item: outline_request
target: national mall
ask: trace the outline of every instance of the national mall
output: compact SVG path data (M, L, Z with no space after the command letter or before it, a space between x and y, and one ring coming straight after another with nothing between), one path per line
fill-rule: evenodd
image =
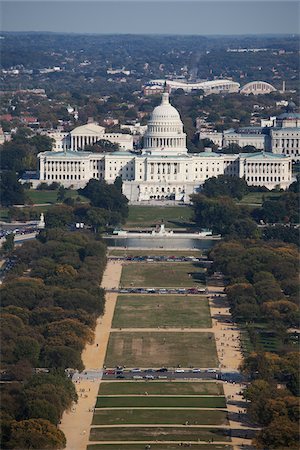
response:
M118 175L123 179L123 192L131 203L153 200L160 200L173 199L178 201L189 202L189 195L199 191L205 180L223 174L242 177L252 186L264 186L271 190L277 186L284 189L288 188L292 181L292 160L290 156L268 152L245 153L235 154L214 153L209 149L201 153L188 153L186 146L186 136L179 113L169 102L169 92L163 92L161 104L153 109L144 137L143 150L139 153L128 150L117 151L110 153L94 153L70 148L59 151L42 152L38 155L40 163L39 174L39 180L32 180L34 188L40 182L51 183L55 181L66 187L79 188L85 186L90 179L97 179L112 183ZM83 138L82 142L94 142L97 135L97 124L92 126L88 124L80 127Z

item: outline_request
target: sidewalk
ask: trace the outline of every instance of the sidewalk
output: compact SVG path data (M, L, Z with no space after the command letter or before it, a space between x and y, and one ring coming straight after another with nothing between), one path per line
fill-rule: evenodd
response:
M79 376L75 384L76 390L78 394L78 403L69 411L65 411L61 421L60 428L65 434L67 441L66 450L86 450L94 408L101 380L98 378L88 380ZM103 367L110 331L113 316L117 297L117 294L111 293L106 294L105 312L103 316L98 318L95 333L95 338L93 344L87 344L82 354L82 359L86 370L98 369ZM103 277L101 286L108 289L118 286L121 274L122 266L120 262L108 261Z

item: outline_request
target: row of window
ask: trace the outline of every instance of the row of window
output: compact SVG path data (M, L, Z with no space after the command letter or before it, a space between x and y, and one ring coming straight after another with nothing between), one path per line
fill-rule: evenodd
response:
M81 179L81 175L79 175L73 174L75 175L69 174L62 174L64 175L58 174L47 174L49 175L44 174L44 179L51 180L79 180Z
M246 179L247 181L258 182L277 182L284 181L285 178L284 177L280 178L282 177L264 176L247 176Z

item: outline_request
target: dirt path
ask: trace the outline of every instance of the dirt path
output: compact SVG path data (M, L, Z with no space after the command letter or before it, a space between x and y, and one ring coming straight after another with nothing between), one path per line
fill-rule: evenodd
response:
M194 407L171 407L165 406L167 407L161 407L160 405L159 410L159 411L168 410L180 410L187 411L185 410L191 411L189 410L204 411L202 410L209 411L218 411L225 412L227 411L227 407L222 408ZM157 410L158 408L159 407L132 407L134 406L126 407L106 407L105 405L105 408L95 408L95 412L99 411L114 410L114 411L119 410L143 410L141 411L148 410ZM118 425L121 426L128 426L125 424L121 424L123 425ZM142 425L145 426L149 426L146 424Z
M156 327L158 328L153 327L151 328L113 328L112 327L111 332L120 332L118 331L127 332L156 332L154 333L161 332L177 332L175 333L182 332L210 332L212 333L216 331L212 328L178 328Z
M212 320L212 327L215 334L218 358L220 362L220 368L227 371L238 370L242 362L243 358L240 343L241 336L238 327L233 323L226 297L223 295L224 291L224 287L208 286L209 291L214 291L216 295L210 297L209 302ZM244 387L240 384L223 382L224 393L227 401L227 407L229 415L229 420L230 428L235 429L245 429L254 430L245 423L246 403L240 393ZM245 438L244 439L232 437L232 442L234 450L240 450L242 445L246 445L251 446L251 439Z
M168 428L186 428L190 427L195 428L203 428L208 429L206 428L225 429L232 429L231 425L215 424L216 425L198 424L192 424L188 425L182 424L172 424L159 423L155 424L121 424L123 425L117 424L109 424L97 425L93 425L93 428L105 428L103 429L110 428L120 428L121 425L123 429L124 428L155 428L159 427ZM256 430L256 428L246 427L245 427L239 429ZM245 438L245 445L247 440Z
M66 450L86 450L89 434L89 430L92 420L93 412L101 380L99 379L89 379L91 380L81 379L79 375L78 381L76 381L75 386L79 397L78 402L71 410L64 413L61 421L60 428L65 434L67 441ZM85 348L82 354L82 359L86 370L97 369L102 368L106 352L112 320L116 302L117 294L107 292L106 297L105 312L103 316L98 318L95 331L95 338L93 344L88 344ZM110 289L118 286L121 274L122 266L120 262L112 261L108 261L101 285L103 288Z
M140 444L143 445L154 444L160 444L164 445L171 444L180 446L180 444L187 444L188 447L191 444L207 444L210 442L208 441L193 441L189 440L189 441L184 440L176 441L168 441L164 440L164 441L157 440L137 441L127 441L126 439L126 445L134 444L136 445ZM120 441L114 440L116 441L91 441L90 444L95 444L93 445L100 444L104 445L109 444L120 445L124 445L124 441ZM229 446L233 444L229 441L213 441L213 445L225 445Z

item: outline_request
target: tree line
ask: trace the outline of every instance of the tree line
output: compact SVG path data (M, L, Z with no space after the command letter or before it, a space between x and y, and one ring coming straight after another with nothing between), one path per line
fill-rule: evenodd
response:
M219 234L227 238L256 238L260 237L265 240L282 240L285 242L299 245L299 231L293 226L299 223L299 177L290 187L288 191L277 193L273 196L263 197L261 207L254 208L239 202L245 195L253 191L269 192L264 188L255 188L247 185L246 181L238 177L223 175L206 180L200 193L194 194L191 197L194 220L198 227L211 229L214 233Z
M14 268L8 273L1 288L1 342L2 376L12 382L2 385L2 419L3 427L1 439L1 449L23 448L65 448L65 438L62 432L56 428L64 411L78 398L73 384L64 372L66 368L83 369L81 354L86 343L93 341L93 332L97 317L104 312L104 291L99 287L106 262L106 246L98 236L87 232L71 232L58 228L50 228L41 232L37 240L25 243L14 251L13 256L16 261ZM35 373L35 368L46 368L50 373Z
M250 350L246 351L242 369L250 378L251 382L244 392L249 416L253 422L262 427L255 439L256 448L273 449L297 448L299 438L298 422L299 418L299 368L298 335L293 334L292 329L299 329L299 287L298 283L299 271L298 265L299 252L296 246L279 241L267 242L255 239L237 239L220 242L210 251L210 257L213 261L212 272L221 271L224 275L226 283L226 293L234 320L240 324L243 336L250 340ZM272 351L268 346L271 338L275 338L276 346Z

